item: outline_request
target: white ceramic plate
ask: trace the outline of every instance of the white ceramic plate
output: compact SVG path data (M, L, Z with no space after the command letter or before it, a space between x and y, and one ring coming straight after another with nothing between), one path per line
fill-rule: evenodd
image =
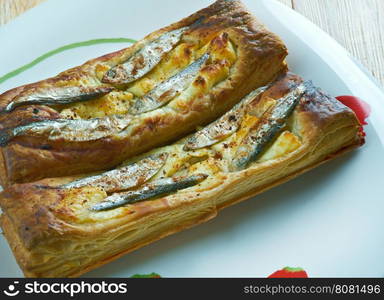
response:
M296 179L254 198L222 211L217 218L190 230L168 237L87 274L93 277L119 276L124 277L137 273L156 272L165 277L265 277L274 271L285 266L299 266L305 269L311 277L366 276L384 277L384 261L381 256L384 246L384 200L382 186L384 159L384 95L373 79L362 70L336 42L314 25L293 11L272 0L244 0L250 10L272 30L282 37L291 52L288 59L291 70L305 77L334 95L351 94L361 97L371 105L372 112L367 129L367 143L363 148L320 167ZM126 37L137 39L158 28L180 19L212 3L206 0L182 1L172 0L108 1L108 10L106 0L49 0L26 13L9 24L0 28L0 76L32 60L43 53L66 44L96 38ZM74 49L54 56L25 72L0 85L0 92L19 85L45 78L97 56L126 46L128 44L107 44ZM0 242L1 263L0 276L13 277L22 275L5 240L2 236Z

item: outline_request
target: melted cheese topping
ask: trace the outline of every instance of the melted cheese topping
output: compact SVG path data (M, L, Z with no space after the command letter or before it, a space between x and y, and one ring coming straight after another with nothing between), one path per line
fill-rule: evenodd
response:
M265 152L259 159L260 160L257 161L262 162L275 159L282 157L287 154L294 151L300 147L301 143L298 137L291 132L289 131L283 131L278 137L272 145Z
M200 57L206 52L210 52L210 58L205 67L199 72L194 83L171 102L176 101L180 109L184 109L189 99L196 97L208 92L214 85L228 77L230 72L230 68L235 62L237 58L235 48L225 32L214 37L211 41L200 47L197 40L194 44L192 41L182 42L169 52L165 56L157 66L143 77L137 80L125 87L125 91L119 91L113 92L98 99L70 104L64 106L60 113L64 118L71 119L87 119L106 116L113 114L127 114L134 98L143 96L154 88L160 83L181 71L194 61ZM96 76L100 79L108 69L105 65L99 64L96 67Z
M130 164L150 155L161 153L167 153L168 157L163 167L148 182L166 177L179 176L188 176L201 173L209 175L207 179L198 185L189 188L196 192L213 187L218 184L215 180L216 176L229 172L229 167L240 144L249 132L258 125L264 112L277 102L274 98L262 97L259 101L252 103L245 114L237 131L216 144L200 149L189 151L183 151L184 144L188 136L178 142L168 146L154 149L149 152L127 160L123 165ZM62 213L62 218L79 223L95 222L112 218L122 217L135 211L135 204L122 206L114 209L98 212L88 210L95 204L101 202L107 197L107 193L99 187L84 187L69 190L62 204L62 210L58 209L58 213ZM218 59L201 70L194 83L185 91L167 105L176 109L183 109L183 105L187 105L187 100L197 96L213 86L220 80L228 75L230 62L217 55ZM292 132L292 126L295 114L287 123L286 129L277 136L266 148L256 161L250 164L267 163L285 156L298 149L302 145L299 137Z
M178 176L183 176L202 173L210 176L198 186L192 188L198 192L211 187L215 182L215 176L223 173L228 172L228 167L240 142L249 131L252 128L258 123L260 119L252 115L246 114L238 131L227 138L223 141L206 148L190 151L183 151L183 143L179 143L155 149L143 155L138 156L129 160L125 164L137 161L149 155L165 152L169 155L165 164L154 177L149 180L149 182L165 177ZM62 211L59 207L57 211L64 220L80 223L85 223L121 217L134 212L134 205L127 205L110 210L97 212L88 209L97 203L102 202L105 197L107 197L107 193L100 188L96 187L82 187L69 190L60 206L64 209L70 207L70 211ZM298 149L301 145L300 139L290 131L284 130L259 158L255 163L261 163L280 158Z
M60 206L56 208L56 213L64 220L68 222L74 222L80 224L94 221L95 219L91 216L93 215L88 208L97 203L101 202L107 195L105 191L100 188L88 186L85 187L70 189L61 203L60 201ZM123 207L112 210L106 211L99 215L97 219L99 220L113 218L121 216L125 212L130 211L126 207Z
M60 114L65 118L70 119L82 119L99 118L104 117L108 115L119 114L124 114L128 113L128 110L130 101L133 97L132 93L126 92L112 92L107 95L100 98L86 102L78 103L71 105L67 108L63 109Z

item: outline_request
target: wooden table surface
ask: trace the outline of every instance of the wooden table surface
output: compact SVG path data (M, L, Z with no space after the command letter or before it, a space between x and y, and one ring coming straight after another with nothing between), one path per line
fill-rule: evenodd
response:
M309 19L327 32L348 50L376 77L381 84L384 85L384 0L277 0L292 8ZM18 15L45 0L0 0L0 25L4 24L11 20Z

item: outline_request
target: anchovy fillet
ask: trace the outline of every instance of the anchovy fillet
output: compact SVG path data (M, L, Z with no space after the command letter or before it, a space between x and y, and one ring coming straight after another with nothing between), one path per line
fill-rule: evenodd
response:
M128 204L130 204L146 200L171 193L183 189L193 186L198 184L207 178L207 174L198 174L187 177L177 177L160 179L152 183L146 185L137 190L113 194L107 197L104 201L97 204L89 208L94 211L100 211L107 210L119 207Z
M268 87L266 86L257 89L253 91L246 96L237 104L230 110L217 120L213 122L201 130L197 132L188 139L185 144L183 150L187 151L192 150L198 149L210 146L222 140L237 131L240 125L248 104L254 100L258 96L264 92Z
M114 90L114 88L110 87L101 86L97 87L83 87L75 86L73 87L59 87L49 88L45 90L34 93L28 95L22 96L11 102L1 111L4 112L9 112L13 110L17 107L24 105L37 104L50 105L67 104L77 102L87 101L95 98L103 96Z
M150 156L132 164L109 171L103 173L99 175L88 177L74 181L59 187L64 188L77 188L85 186L94 186L102 188L107 192L114 192L129 189L143 184L155 175L161 168L164 165L168 155L167 153L161 153Z
M265 147L285 125L287 119L293 111L299 102L301 97L305 92L307 83L303 83L290 92L279 100L277 104L266 111L257 127L250 131L246 137L242 141L238 149L232 162L231 169L234 171L245 169L249 164L257 159L258 155L262 152Z
M0 146L4 146L10 142L14 138L18 136L48 137L48 140L57 140L62 139L71 142L79 142L96 140L116 134L126 128L132 122L132 116L128 115L113 115L100 118L95 118L87 120L70 120L66 119L50 120L32 123L26 125L0 131Z
M209 57L208 52L201 56L201 57L173 76L157 85L154 89L142 97L137 99L136 100L130 109L130 113L134 114L138 114L146 112L151 111L162 106L166 104L180 93L186 89L193 81L202 67Z
M165 33L153 41L149 43L132 55L127 61L112 68L104 75L102 81L106 83L119 84L126 84L134 81L142 77L154 68L161 60L165 54L172 50L175 45L179 42L183 34L189 27L183 27L166 33Z

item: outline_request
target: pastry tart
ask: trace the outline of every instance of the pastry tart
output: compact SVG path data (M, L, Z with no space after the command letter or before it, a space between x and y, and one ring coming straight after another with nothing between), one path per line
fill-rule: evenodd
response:
M266 86L255 89L241 99L239 103L213 122L176 142L155 149L125 161L115 169L86 175L43 179L32 183L15 184L4 191L0 197L0 204L4 213L1 219L1 226L19 264L26 276L39 277L77 276L163 237L206 221L216 216L220 209L244 200L291 179L298 175L363 144L364 140L360 124L353 111L319 89L294 74L288 73Z
M212 121L229 109L252 90L268 83L286 70L285 58L288 52L281 40L262 25L237 1L220 0L209 6L178 22L149 34L131 47L91 60L80 66L63 72L55 77L13 89L0 95L0 178L2 185L32 181L47 177L65 176L113 168L128 158L173 141Z

